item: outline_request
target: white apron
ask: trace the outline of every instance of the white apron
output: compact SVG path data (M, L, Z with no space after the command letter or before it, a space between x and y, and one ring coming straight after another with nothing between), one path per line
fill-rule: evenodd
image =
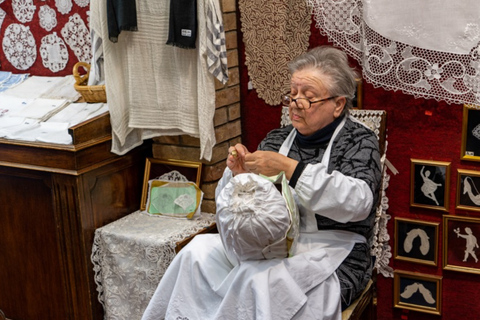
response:
M305 228L301 231L294 257L282 259L244 261L237 265L232 265L226 256L219 234L198 235L178 254L168 269L144 313L143 320L173 319L198 320L208 319L229 320L245 319L254 320L328 319L337 320L341 319L341 299L340 284L335 271L351 251L356 242L367 242L363 236L351 232L334 230L318 230L314 213L300 209ZM328 166L332 144L345 122L345 117L333 134L321 163ZM295 128L284 142L279 152L287 156L296 134ZM231 176L231 172L227 169L222 179L227 181Z

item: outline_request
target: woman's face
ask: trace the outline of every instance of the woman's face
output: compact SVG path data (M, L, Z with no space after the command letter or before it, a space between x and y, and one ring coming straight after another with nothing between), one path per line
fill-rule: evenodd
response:
M346 101L345 97L338 97L326 101L313 103L309 109L300 109L296 107L295 103L291 103L289 107L289 114L292 124L301 134L306 136L310 135L334 121L338 117L340 116L344 108ZM291 97L295 99L298 98L306 98L311 101L315 101L328 98L332 95L327 91L325 84L329 79L321 74L319 71L313 68L296 71L292 74L291 83Z

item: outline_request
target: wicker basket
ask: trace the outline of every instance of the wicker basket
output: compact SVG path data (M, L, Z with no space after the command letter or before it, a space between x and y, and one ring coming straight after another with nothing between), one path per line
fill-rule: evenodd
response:
M73 74L75 81L74 87L76 91L80 93L85 101L86 102L94 103L103 102L107 102L106 96L105 85L87 85L90 71L90 64L83 62L77 62L73 68ZM79 70L77 70L81 67L85 68L88 72L84 75L80 75Z

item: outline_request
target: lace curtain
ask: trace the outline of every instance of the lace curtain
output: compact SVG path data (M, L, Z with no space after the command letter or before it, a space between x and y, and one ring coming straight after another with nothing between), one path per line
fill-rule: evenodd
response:
M480 105L480 2L476 0L465 0L461 2L450 0L441 1L427 0L418 1L410 0L397 1L385 0L306 0L312 10L316 25L320 32L358 61L362 67L363 79L377 87L381 87L387 90L400 90L406 94L456 104L467 104Z

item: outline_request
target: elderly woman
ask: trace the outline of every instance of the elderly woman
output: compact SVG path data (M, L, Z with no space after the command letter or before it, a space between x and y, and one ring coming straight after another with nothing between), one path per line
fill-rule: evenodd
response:
M293 257L235 263L228 259L219 236L211 234L198 236L177 255L164 276L142 319L340 319L342 309L351 304L364 288L371 277L372 263L370 244L375 217L375 209L381 177L380 158L377 138L371 130L349 117L356 86L356 72L349 67L346 54L332 47L317 47L299 56L289 64L291 91L283 97L284 104L289 106L289 114L292 125L270 132L254 153L241 144L230 147L226 170L217 187L217 197L234 176L246 173L273 176L283 171L294 193L300 213L300 234Z

